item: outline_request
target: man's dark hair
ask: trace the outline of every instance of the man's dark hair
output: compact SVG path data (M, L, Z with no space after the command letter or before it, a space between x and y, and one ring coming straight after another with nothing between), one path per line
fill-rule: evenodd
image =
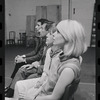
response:
M51 25L55 22L49 21L48 21L46 26L45 29L47 31L53 26Z
M40 18L42 19L40 19L36 22L41 22L41 25L45 24L43 23L48 23L48 20L46 19Z
M45 30L47 31L51 28L53 23L55 22L51 21L50 21L46 19L40 18L42 19L40 19L36 22L41 22L41 24L42 26L45 22L46 24Z

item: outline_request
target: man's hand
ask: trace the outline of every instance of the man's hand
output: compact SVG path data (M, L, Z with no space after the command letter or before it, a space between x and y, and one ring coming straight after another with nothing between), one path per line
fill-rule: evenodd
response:
M25 58L24 58L21 56L17 56L15 59L15 63L18 63L25 62Z
M15 58L15 65L17 63L26 62L26 58L25 60L26 56L24 55L17 55Z
M17 55L15 58L15 62L16 64L17 60L20 56L21 55Z

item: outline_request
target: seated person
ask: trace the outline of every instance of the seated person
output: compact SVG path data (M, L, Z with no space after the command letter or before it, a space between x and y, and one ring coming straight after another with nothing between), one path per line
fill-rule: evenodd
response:
M39 61L34 62L31 64L24 65L19 69L11 83L8 90L7 91L5 96L8 97L12 97L13 96L15 83L19 80L23 80L29 78L33 78L40 77L43 71L43 69L44 61L47 49L52 45L53 39L53 35L52 35L55 30L54 23L55 22L49 22L49 24L47 24L46 31L48 31L48 34L46 35L47 37L46 42L47 46L44 51L43 54L43 55L40 61L38 62ZM41 31L40 34L43 34Z
M15 88L14 97L10 100L20 100L18 99L27 100L59 100L62 96L65 90L66 86L67 86L80 77L81 65L80 57L87 49L86 43L84 30L81 24L78 22L74 20L64 20L60 22L59 22L57 26L57 31L53 34L54 38L53 46L47 50L46 59L45 58L46 66L45 65L44 68L42 75L40 78L36 78L25 80L17 81ZM37 87L37 83L39 83L39 82L43 83L41 85Z
M15 67L13 72L11 76L12 80L14 78L16 73L21 66L23 65L30 64L35 61L39 61L41 58L43 53L43 49L46 44L45 45L46 39L46 34L43 36L38 36L35 38L36 44L37 42L36 46L33 51L27 54L21 55L17 55L15 58ZM35 28L39 34L39 30L40 30L42 25L45 26L47 24L48 20L44 19L39 19L37 22L37 24Z

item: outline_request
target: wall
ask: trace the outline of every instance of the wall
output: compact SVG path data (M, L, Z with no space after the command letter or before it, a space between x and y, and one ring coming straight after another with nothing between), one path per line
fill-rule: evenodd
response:
M5 0L5 23L6 21L5 25L6 31L5 36L5 40L8 38L9 32L10 31L12 30L16 32L16 43L17 41L19 32L22 32L26 30L26 16L29 15L35 15L36 11L36 6L47 5L52 5L61 4L61 1L59 0Z
M62 19L67 19L68 17L68 5L69 7L68 1L70 0L61 0L62 6Z
M73 19L78 21L82 23L83 27L85 28L86 34L86 42L88 46L90 46L91 36L92 23L93 15L93 9L95 1L96 0L70 0L70 4L71 2L70 7L71 5L70 10L70 19ZM68 8L69 3L69 0L61 0L62 4L62 19L67 19L69 15L68 10L69 12L69 6ZM73 12L73 8L75 8L75 13L77 14L72 14Z
M9 38L8 37L9 31L13 30L14 31L16 32L16 40L17 42L19 32L21 32L22 30L22 32L26 30L26 16L29 15L35 15L36 13L36 6L40 6L55 5L60 5L61 3L62 7L62 19L67 19L68 17L68 5L69 7L68 2L69 0L5 0L5 21L6 19L5 23L6 21L5 28L6 28L5 33L6 31L5 35L5 39ZM87 43L89 47L90 44L92 23L93 7L93 5L92 6L91 5L92 9L90 9L87 11L85 12L91 12L90 18L91 16L89 23L87 20L87 24L91 27L88 28L90 28L88 32L87 33ZM90 0L90 2L94 2L89 4L92 4L96 1L95 0ZM83 1L84 3L84 0L80 0L78 1ZM75 0L70 0L72 1L77 1ZM78 19L79 19L78 15L77 18Z
M71 18L76 20L80 22L80 24L81 22L85 30L86 36L86 42L88 46L90 46L91 38L91 32L92 26L93 14L94 4L94 0L72 0L72 8L71 12L72 10L71 14ZM76 13L73 13L73 9L75 9L74 12Z

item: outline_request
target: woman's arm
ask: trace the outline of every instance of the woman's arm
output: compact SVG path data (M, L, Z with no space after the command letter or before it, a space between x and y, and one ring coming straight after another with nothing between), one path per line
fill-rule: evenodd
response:
M51 49L50 47L47 51L45 61L43 71L42 75L39 81L42 83L46 80L46 78L48 75L49 68L50 62L51 61L50 54Z
M41 91L42 90L42 86L34 93L34 97L33 100L36 98Z
M43 72L41 77L39 81L43 83L46 79L47 78L47 74L44 72Z
M42 75L40 79L38 80L40 81L37 81L36 85L33 87L38 88L43 85L43 84L47 78L47 75L44 73L42 73Z
M52 95L43 96L39 97L38 97L34 100L59 100L63 94L67 85L68 85L73 81L74 77L74 73L72 69L70 68L65 68L62 72L58 80L53 92Z

